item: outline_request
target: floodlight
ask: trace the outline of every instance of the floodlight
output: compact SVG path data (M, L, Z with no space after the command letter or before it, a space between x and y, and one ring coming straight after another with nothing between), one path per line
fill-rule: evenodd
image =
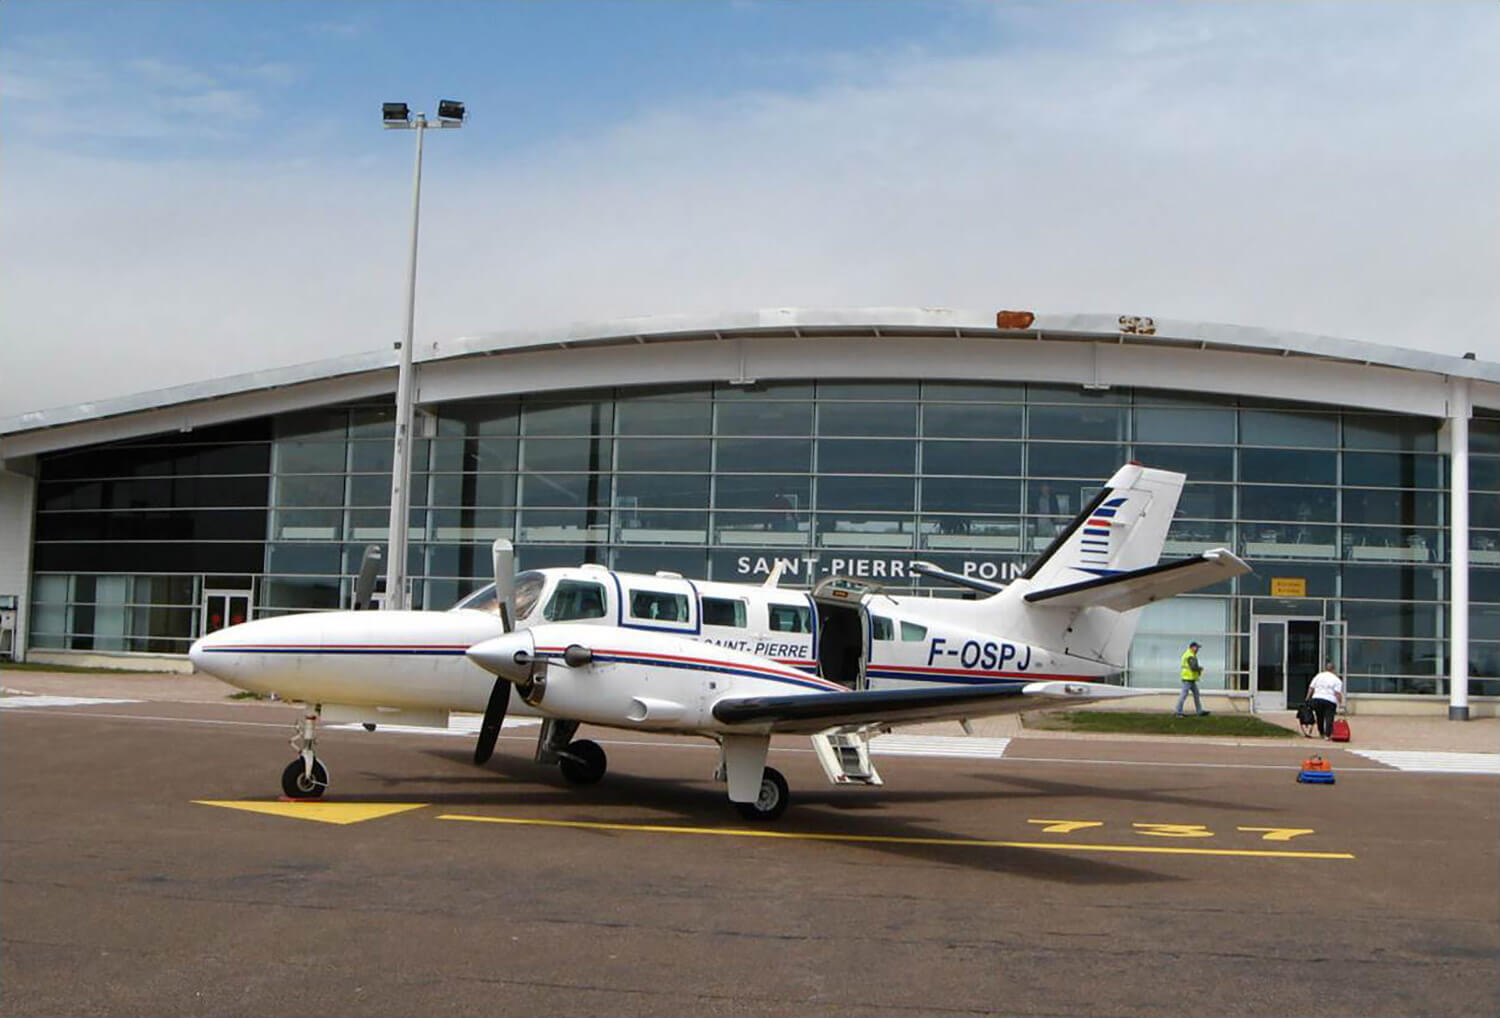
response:
M438 118L447 121L462 121L465 117L465 107L462 102L451 100L441 100L438 105Z
M409 106L405 103L395 103L390 102L382 104L383 122L388 125L406 125L409 120Z

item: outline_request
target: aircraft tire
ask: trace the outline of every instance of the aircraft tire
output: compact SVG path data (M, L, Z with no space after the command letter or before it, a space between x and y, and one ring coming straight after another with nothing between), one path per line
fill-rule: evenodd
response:
M595 741L584 739L569 743L566 752L571 755L560 757L559 764L562 775L570 783L584 785L597 783L601 780L607 770L607 757L604 750Z
M763 774L760 794L754 802L743 802L734 804L743 818L753 821L767 822L776 820L783 814L789 802L789 787L783 776L775 768L765 767Z
M309 783L302 759L299 757L286 767L282 775L282 789L287 798L304 799L321 797L328 784L328 774L325 766L320 760L314 759L311 770L311 783Z

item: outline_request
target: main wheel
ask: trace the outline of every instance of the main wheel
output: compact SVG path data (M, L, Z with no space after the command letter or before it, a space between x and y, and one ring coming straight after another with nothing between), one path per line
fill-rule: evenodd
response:
M286 767L282 775L282 788L287 797L296 799L315 798L321 797L328 784L328 773L323 763L315 758L312 764L310 779L304 766L303 760L299 757Z
M765 767L763 773L761 787L757 799L753 802L740 802L734 804L741 815L747 819L757 821L771 821L780 817L787 807L789 800L789 787L783 776L775 768Z
M575 784L595 784L604 776L607 766L607 759L604 749L591 740L584 739L570 742L564 755L560 755L559 764L561 772L566 780Z

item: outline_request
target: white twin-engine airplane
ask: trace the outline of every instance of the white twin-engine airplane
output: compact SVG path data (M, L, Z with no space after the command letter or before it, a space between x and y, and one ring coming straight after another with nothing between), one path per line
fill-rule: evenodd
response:
M629 574L591 565L524 572L513 577L510 542L494 542L495 582L445 612L403 611L320 612L263 619L220 630L197 640L189 653L195 666L241 688L307 703L293 742L299 754L283 773L283 790L292 798L320 796L328 784L328 770L316 754L317 721L447 725L449 711L484 712L473 759L487 762L508 712L542 718L536 761L559 764L566 780L594 783L606 772L605 752L592 740L573 738L580 723L621 729L706 736L722 747L716 777L727 781L729 798L748 819L775 819L788 803L787 783L765 760L772 734L808 734L833 782L881 784L868 755L868 738L895 725L1081 704L1137 693L1095 681L1123 669L1142 605L1223 581L1250 568L1226 548L1157 564L1186 477L1129 463L1125 465L1019 578L1004 586L923 566L919 572L977 591L977 600L891 596L857 580L825 579L811 594L777 587L777 572L762 585L693 581L671 573Z

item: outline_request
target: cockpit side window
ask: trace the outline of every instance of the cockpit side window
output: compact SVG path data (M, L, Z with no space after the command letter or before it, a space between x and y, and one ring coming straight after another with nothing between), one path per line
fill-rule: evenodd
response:
M545 584L545 575L539 572L529 571L516 575L514 582L514 599L515 621L521 621L529 617ZM451 610L475 610L498 616L498 600L495 586L492 582L460 600Z
M811 610L805 606L772 604L768 606L770 630L774 632L811 633Z
M561 580L542 614L547 621L570 621L605 617L606 612L605 599L603 587L596 583L573 580Z

